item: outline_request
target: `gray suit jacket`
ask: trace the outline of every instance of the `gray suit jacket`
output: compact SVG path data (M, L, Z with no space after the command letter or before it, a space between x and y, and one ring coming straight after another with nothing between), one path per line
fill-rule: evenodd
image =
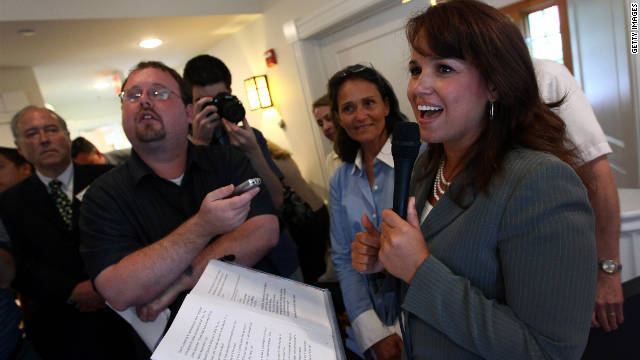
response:
M452 200L451 193L460 188L464 176L472 176L468 172L456 178L451 187L431 211L421 226L431 256L419 268L410 286L404 289L402 308L408 312L414 359L473 359L477 358L500 359L543 358L570 359L580 357L587 341L596 288L596 252L593 214L583 185L571 168L553 156L529 150L512 150L505 159L504 172L492 180L488 193L468 191L462 195L461 207ZM416 194L416 208L421 212L433 184L434 174L424 174L419 161L412 180L412 194Z

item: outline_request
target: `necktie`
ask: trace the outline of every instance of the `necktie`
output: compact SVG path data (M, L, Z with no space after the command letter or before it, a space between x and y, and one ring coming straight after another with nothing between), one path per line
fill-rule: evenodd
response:
M61 190L62 182L56 179L54 179L48 184L52 191L52 195L58 210L69 230L73 229L72 228L72 212L71 203L66 194Z

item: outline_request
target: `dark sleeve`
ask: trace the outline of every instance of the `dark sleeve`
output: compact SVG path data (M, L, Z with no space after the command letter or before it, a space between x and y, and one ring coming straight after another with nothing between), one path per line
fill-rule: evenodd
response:
M257 129L253 128L254 133L256 137L256 140L268 165L279 180L283 180L284 176L273 160L270 153L265 139L261 132Z
M134 218L130 208L124 204L123 199L134 198L133 191L123 186L116 186L114 177L109 177L109 180L95 182L84 195L81 209L80 226L81 239L80 252L85 264L90 278L94 280L97 275L107 267L116 263L129 254L143 247L143 240L138 238L134 226L130 220Z
M237 186L248 179L252 178L259 177L257 173L246 156L239 151L231 147L228 147L229 151L228 162L226 165L226 169L220 169L220 170L229 172L231 175L230 182ZM259 215L270 214L277 215L276 211L272 203L270 195L264 184L260 185L261 191L252 199L251 208L248 218Z
M0 219L0 248L10 251L11 247L10 239L5 227L4 223L2 219Z

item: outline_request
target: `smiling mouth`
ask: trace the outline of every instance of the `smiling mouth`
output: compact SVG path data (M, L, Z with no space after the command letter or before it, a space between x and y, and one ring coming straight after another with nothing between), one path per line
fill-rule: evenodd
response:
M438 106L422 105L418 105L417 108L420 113L420 117L431 117L436 115L443 111L443 108Z
M371 124L363 124L365 125L361 125L354 128L357 131L362 130L368 128L372 126Z

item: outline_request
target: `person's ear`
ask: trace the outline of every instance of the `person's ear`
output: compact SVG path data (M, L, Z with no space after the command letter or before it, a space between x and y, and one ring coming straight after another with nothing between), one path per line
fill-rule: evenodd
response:
M193 119L194 115L194 105L191 103L186 105L185 110L188 119L188 123L191 124L192 124Z

